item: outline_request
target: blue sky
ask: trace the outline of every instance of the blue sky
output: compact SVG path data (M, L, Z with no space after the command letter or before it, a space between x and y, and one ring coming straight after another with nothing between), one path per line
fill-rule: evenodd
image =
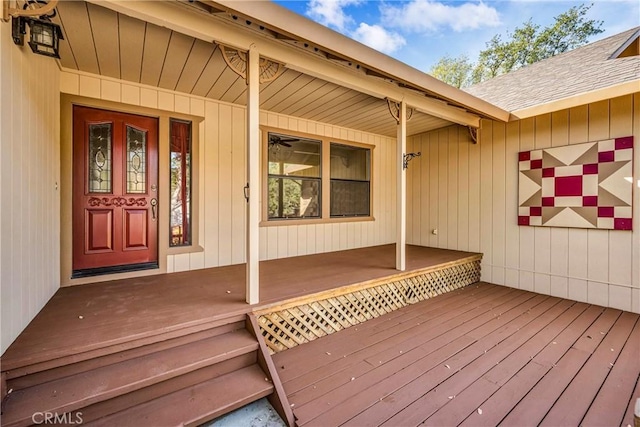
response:
M367 0L275 0L281 5L385 53L423 71L428 71L435 62L444 55L458 56L463 54L474 60L490 38L496 34L505 34L529 19L543 27L552 23L554 17L574 6L590 2L522 0L486 1L453 1L419 0L395 1ZM588 18L604 21L602 27L606 31L592 38L593 41L640 25L640 3L636 0L595 0L589 12Z

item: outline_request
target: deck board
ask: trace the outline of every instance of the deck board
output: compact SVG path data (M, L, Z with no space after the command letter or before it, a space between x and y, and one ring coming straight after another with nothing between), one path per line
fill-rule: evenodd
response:
M608 424L615 425L620 425L629 402L619 398L626 395L631 396L640 372L640 321L636 321L634 329L620 352L620 355L611 368L611 372L607 377L600 391L595 398L583 420L583 425L588 426L604 425Z
M357 340L352 340L351 335L359 333L366 333L370 335L367 348L377 346L381 349L385 349L392 345L403 341L402 333L409 331L409 336L413 336L412 329L416 327L431 327L449 320L454 316L450 313L457 302L465 307L475 298L489 298L497 293L507 293L505 289L494 288L481 292L471 294L467 297L460 299L454 299L448 304L446 300L442 301L442 305L435 310L421 310L414 305L401 310L396 311L402 318L394 317L388 320L386 315L366 322L353 328L347 329L340 337L327 344L311 342L301 347L300 356L296 354L289 357L286 352L278 359L284 368L280 373L282 379L287 383L295 378L291 376L304 371L299 369L312 362L316 369L321 369L328 364L332 363L332 368L335 372L339 367L336 363L351 353L365 351ZM366 354L361 353L362 358L366 359ZM395 341L384 343L389 339L393 339ZM317 351L322 348L322 352Z
M109 345L117 345L133 340L200 325L237 314L243 314L260 306L335 288L395 275L395 244L260 262L260 304L251 307L245 303L245 264L105 282L59 289L36 317L2 356L3 370L26 363L34 363L89 351ZM475 254L464 252L414 246L407 246L407 271L417 270L466 258Z
M637 356L640 346L640 316L617 310L481 283L401 309L388 321L384 316L349 330L336 333L274 355L274 363L286 379L283 383L299 426L341 425L366 426L462 425L473 426L506 425L626 425L632 422L631 406L640 395L640 361ZM424 310L424 319L419 316L419 309Z
M348 368L356 361L365 361L374 356L378 356L378 362L381 362L384 356L387 361L397 356L401 350L406 352L410 349L406 343L403 348L396 349L399 344L410 342L412 337L421 336L424 332L429 336L440 335L444 331L450 330L456 327L464 327L465 320L469 323L484 313L478 310L469 310L465 312L463 307L450 309L445 307L446 312L435 311L433 319L426 319L421 325L415 326L411 324L401 324L396 328L387 329L379 334L369 335L368 340L364 343L359 339L351 340L350 347L344 348L341 353L335 353L337 357L333 360L322 363L316 361L310 369L303 366L298 369L288 369L285 364L280 373L281 377L288 378L287 383L288 390L296 391L309 386L324 378L328 375L332 375ZM486 313L492 308L506 302L509 298L509 293L506 288L504 294L495 299L495 301L480 306ZM395 337L404 330L410 331L409 340L406 335L397 338ZM319 356L322 357L322 349Z
M580 423L600 391L600 387L604 383L629 336L637 320L637 316L630 313L623 313L618 319L611 331L592 354L578 374L574 378L545 417L541 424L545 426L570 425L576 425Z
M358 379L348 390L333 390L332 395L333 401L337 402L313 424L338 425L349 412L355 410L364 410L373 403L377 403L382 399L392 400L401 405L406 394L404 387L410 384L416 384L414 380L437 366L429 364L428 358L416 364L409 363L412 359L414 349L391 347L397 356L389 363L383 363L368 376L380 380L373 384L365 384L364 390L359 393L354 393L362 381ZM417 332L413 339L419 342L421 338L436 338L427 340L417 350L422 352L426 348L430 350L445 348L460 339L474 343L475 339L467 336L469 332L485 322L491 323L498 319L498 313L508 313L516 310L525 310L530 306L534 305L544 298L535 297L531 294L519 299L513 299L498 307L496 312L488 312L480 316L476 316L459 324L449 322L449 326L440 325L425 336L422 332ZM446 357L440 361L444 364L446 360L450 367L445 369L435 369L437 380L436 384L444 379L438 374L451 375L456 371L456 364L462 365L467 358L475 359L484 349L477 345L473 348L465 346L450 354L445 352ZM399 396L388 396L402 388ZM508 316L501 315L500 321L508 321ZM388 376L382 375L385 371L389 372ZM345 399L339 395L350 396Z
M529 355L540 349L547 338L546 333L553 334L567 324L562 317L572 310L568 301L562 301L546 313L547 319L542 316L529 324L517 334L517 339L526 339L531 333L535 333L540 325L547 323L538 333L503 359L494 354L491 362L495 361L495 365L480 377L480 371L471 376L473 383L455 396L455 403L439 408L433 416L428 418L427 423L434 425L458 425L478 409L482 407L483 401L497 391L501 384L520 370L529 358ZM468 369L462 373L468 375ZM556 318L558 312L563 314ZM546 322L556 317L552 322Z
M464 352L447 361L451 368L452 374L439 383L434 383L431 390L382 425L397 425L418 424L430 417L443 406L448 404L467 387L473 383L474 379L483 375L492 367L497 365L502 358L520 345L524 339L524 329L520 329L558 303L550 298L541 298L537 296L526 302L531 306L529 311L524 303L522 307L527 315L518 315L515 310L510 311L512 315L508 317L502 316L504 324L500 328L495 329L478 340ZM419 381L414 381L413 388L419 390L421 385ZM449 395L455 397L449 400Z
M494 318L494 314L490 309L500 309L522 302L509 297L509 294L505 294L496 299L496 303L495 307L485 306L485 313L479 313L475 311L466 312L467 317L461 316L455 316L456 311L452 310L454 318L444 323L426 324L412 330L414 342L405 339L403 346L399 347L392 342L383 342L371 349L378 351L377 355L378 363L373 359L372 367L381 366L385 357L385 363L400 357L403 360L407 360L409 354L416 348L415 344L419 343L431 349L437 349L450 343L452 339L458 336L462 336L467 332L483 322L490 318ZM390 392L395 389L386 389L386 383L379 386L381 393ZM410 380L416 377L409 376L406 378ZM398 402L402 401L402 398L395 400ZM384 396L377 396L381 398Z
M545 376L509 414L503 421L502 425L508 426L523 420L536 425L540 423L589 358L599 343L614 324L621 313L617 310L606 310L586 331L578 340L559 360ZM605 332L604 336L601 332Z
M625 413L623 421L620 426L625 426L634 425L634 415L636 399L640 397L640 377L636 381L636 386L634 392L632 396L629 400L629 404Z

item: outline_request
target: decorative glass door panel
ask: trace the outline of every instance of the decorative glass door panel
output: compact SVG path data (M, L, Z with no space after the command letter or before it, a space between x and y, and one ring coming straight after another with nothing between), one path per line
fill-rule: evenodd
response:
M128 126L126 127L127 141L127 193L134 194L146 193L146 168L147 132Z
M89 124L89 153L87 161L89 174L88 179L89 192L94 193L111 193L112 173L112 123L107 123L103 124Z
M158 197L158 162L157 119L76 106L74 110L73 139L74 162L73 169L73 276L78 277L114 272L157 267Z

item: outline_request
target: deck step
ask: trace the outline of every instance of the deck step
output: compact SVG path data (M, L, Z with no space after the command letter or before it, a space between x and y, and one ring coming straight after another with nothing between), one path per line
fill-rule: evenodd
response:
M38 370L43 366L29 366L13 370L7 372L8 387L15 391L78 374L106 366L168 349L211 338L245 328L245 322L242 320L210 329L154 343L140 347L136 347L126 350L78 362L44 370Z
M115 398L82 408L76 412L81 412L83 421L88 422L143 404L171 393L175 391L190 387L198 384L256 364L257 360L257 355L254 351L217 364L206 367L172 379L119 396Z
M256 364L248 367L170 394L138 406L86 424L88 426L154 426L158 427L171 426L196 426L269 395L273 390L273 385L266 377L264 373Z
M8 378L13 378L66 366L84 361L96 359L105 356L117 354L119 355L128 350L143 348L154 344L166 342L177 338L181 339L186 336L209 331L238 322L244 323L246 315L242 313L211 321L182 327L175 329L149 332L146 336L130 337L123 341L115 343L87 343L62 353L53 353L45 350L25 357L19 352L10 347L0 359L3 372L9 373Z
M2 421L3 426L30 425L32 413L47 411L61 414L72 411L156 384L253 351L258 350L258 343L245 328L224 334L213 338L187 344L134 358L14 392L7 397L4 403Z

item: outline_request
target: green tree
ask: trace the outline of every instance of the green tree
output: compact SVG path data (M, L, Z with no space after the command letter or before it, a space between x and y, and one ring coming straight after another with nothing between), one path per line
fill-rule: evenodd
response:
M588 43L590 37L603 32L602 21L587 19L586 15L593 5L583 5L575 6L554 18L554 23L543 28L529 20L507 35L504 41L501 35L496 35L486 43L486 48L479 53L477 64L472 64L467 68L466 74L461 74L466 70L458 65L465 57L454 58L444 57L431 69L431 75L448 83L462 82L461 87L481 82L522 67L567 51Z
M435 77L455 87L459 88L467 86L471 83L469 80L473 66L468 57L464 55L457 57L443 56L431 69L430 74Z

